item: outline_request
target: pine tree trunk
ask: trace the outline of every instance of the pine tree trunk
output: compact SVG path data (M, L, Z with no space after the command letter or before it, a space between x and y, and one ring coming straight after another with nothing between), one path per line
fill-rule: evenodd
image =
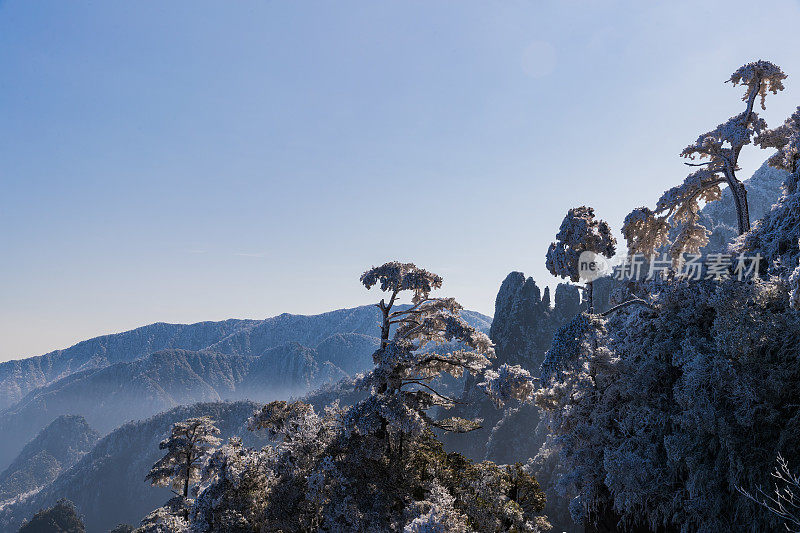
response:
M738 227L739 235L749 232L750 228L749 212L749 208L747 200L747 192L745 186L741 182L737 182L736 190L731 191L737 200L737 209Z
M749 207L748 207L746 187L735 176L732 172L726 172L726 177L734 202L737 214L738 233L741 235L750 231Z
M190 450L186 456L186 476L184 480L183 495L184 499L188 498L188 494L189 480L191 468L192 460L192 454Z
M382 313L381 336L381 348L385 348L388 344L390 328L389 320L389 316L390 308L382 305L381 308ZM380 303L383 304L383 301Z
M188 494L189 486L189 482L191 466L191 455L187 455L187 465L186 476L184 480L183 495L184 502L183 500L184 509L183 513L186 520L188 520L189 516L189 511L187 505Z

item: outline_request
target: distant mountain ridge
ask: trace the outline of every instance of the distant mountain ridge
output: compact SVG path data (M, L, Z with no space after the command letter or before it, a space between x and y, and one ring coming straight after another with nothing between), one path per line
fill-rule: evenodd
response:
M101 368L117 362L133 360L157 351L172 348L180 348L190 350L201 350L241 329L255 324L260 321L231 319L219 322L200 322L192 325L156 323L120 333L105 335L80 342L69 348L55 351L39 356L0 363L0 411L18 401L32 390L66 376L83 370Z
M7 408L35 389L82 370L102 368L118 362L131 361L165 349L181 349L194 351L209 350L225 354L260 355L269 349L292 341L314 348L328 337L342 333L354 333L374 337L378 334L378 310L373 306L362 306L313 315L292 315L286 313L263 320L245 320L233 319L217 322L201 322L189 325L156 323L120 333L106 335L80 342L69 348L34 357L0 363L0 411ZM482 330L488 330L492 318L473 311L464 311L463 315L468 322Z
M372 305L309 316L283 315L261 321L204 322L188 326L155 324L115 335L100 337L32 360L14 361L0 365L0 375L6 369L1 385L6 390L24 391L26 378L40 384L0 411L0 469L5 468L28 441L55 418L62 415L81 415L102 435L130 420L141 419L184 404L230 400L266 401L303 395L320 386L372 368L372 354L378 345L378 310ZM39 368L26 373L19 370L58 360L60 370L49 381ZM462 314L469 323L482 330L488 330L490 319L478 313L467 311Z

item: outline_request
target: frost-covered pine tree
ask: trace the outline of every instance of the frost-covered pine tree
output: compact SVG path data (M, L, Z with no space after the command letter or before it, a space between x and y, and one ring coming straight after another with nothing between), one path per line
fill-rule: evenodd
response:
M551 243L546 255L546 267L555 276L569 279L575 283L580 281L579 259L582 253L589 252L610 258L616 253L616 242L607 223L602 220L595 219L594 208L583 206L570 209L562 222L556 237L556 242ZM587 279L585 292L590 314L594 311L593 302L593 279Z
M776 93L784 88L782 81L787 77L779 67L767 61L761 60L744 65L736 70L728 80L734 85L743 85L746 90L742 99L745 103L745 110L712 130L699 136L697 140L682 151L680 156L699 162L686 164L699 168L688 176L681 185L671 188L662 195L653 211L646 207L637 208L626 217L623 229L630 253L640 253L649 256L662 246L670 243L669 233L675 224L681 227L671 244L671 255L677 260L681 253L695 253L708 242L708 230L699 223L700 202L709 202L721 199L720 185L727 184L731 191L737 213L738 229L740 236L750 230L750 219L746 188L736 175L741 149L766 131L767 125L754 109L756 99L760 98L761 107L765 110L765 100L768 92Z
M159 448L166 451L165 456L155 463L145 479L149 481L154 485L172 487L173 492L184 499L188 498L190 485L199 481L203 463L213 448L219 445L221 441L217 437L219 430L210 417L199 417L188 419L174 424L169 437L160 442Z
M432 407L450 408L456 401L436 389L434 380L444 373L460 379L465 372L474 375L489 366L494 350L488 336L472 327L458 315L462 307L454 298L431 297L430 292L442 285L442 278L410 263L391 262L369 269L360 278L367 290L376 285L389 295L388 302L384 298L376 305L382 312L381 345L373 356L376 367L364 380L364 385L372 389L374 400L382 405L381 429L388 432L387 446L391 447L393 440L398 448L398 459L402 459L403 436L407 433L417 434L429 426L450 431L468 431L477 427L477 423L457 418L436 421L427 414ZM421 351L427 345L443 345L456 342L461 347L443 354ZM406 291L411 293L411 307L395 308L396 300Z
M464 322L458 315L460 307L452 298L434 298L429 293L441 285L441 278L412 264L393 262L368 270L361 278L367 288L377 285L389 294L381 303L382 341L374 355L375 369L359 379L360 386L368 388L370 396L345 409L333 404L319 412L305 402L272 402L253 414L251 429L267 431L275 446L259 451L247 449L238 440L218 449L208 462L190 518L193 531L413 531L537 531L547 523L539 514L545 503L535 478L525 468L484 462L475 464L457 453L446 453L433 429L464 431L473 428L476 422L458 419L441 419L433 412L445 409L456 402L438 388L436 378L444 374L460 376L465 372L480 372L487 367L493 349L487 337ZM514 389L501 383L499 374L492 389L503 394ZM530 383L522 383L524 377L513 371L509 375L530 394ZM411 295L411 304L398 305L404 293ZM439 351L424 351L432 344L441 344Z

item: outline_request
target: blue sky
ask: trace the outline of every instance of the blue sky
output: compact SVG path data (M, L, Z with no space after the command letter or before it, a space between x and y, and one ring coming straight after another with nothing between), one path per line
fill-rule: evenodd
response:
M616 229L634 206L653 205L663 190L682 181L687 171L677 153L700 134L742 110L741 91L722 82L741 64L761 57L779 64L789 76L784 93L768 98L767 122L777 126L800 101L800 4L794 0L767 2L658 2L572 1L556 2L332 2L61 2L6 0L0 10L0 360L36 355L87 338L158 321L183 322L318 312L376 301L357 281L364 268L392 259L409 260L445 276L444 293L459 298L467 307L491 314L497 289L509 270L522 270L542 285L556 282L544 269L544 253L568 207L589 204ZM767 155L752 148L744 154L744 174L750 174Z

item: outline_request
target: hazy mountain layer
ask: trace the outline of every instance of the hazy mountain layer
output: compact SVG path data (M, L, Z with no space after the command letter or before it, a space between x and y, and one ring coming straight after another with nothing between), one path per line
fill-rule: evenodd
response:
M65 350L59 350L37 357L0 363L0 410L11 406L33 390L80 371L103 368L115 363L134 360L164 349L206 350L227 354L258 356L275 347L292 342L314 349L331 336L350 333L374 337L378 335L378 310L372 305L308 316L284 314L263 320L228 320L220 322L203 322L190 325L157 323L121 333L103 336L81 342ZM471 324L487 331L492 319L479 313L465 311L464 316ZM345 368L333 361L339 368Z
M377 345L377 309L370 305L308 317L284 315L255 323L248 321L207 322L190 326L174 326L175 336L162 335L157 342L143 332L151 326L119 334L125 343L111 336L81 343L70 349L59 352L62 362L67 362L64 354L78 353L67 367L84 369L74 372L63 372L63 376L32 390L17 402L0 413L0 431L5 437L0 443L0 468L5 468L28 441L55 418L65 414L83 415L102 435L130 420L140 419L179 405L197 402L247 399L259 401L302 395L319 386L371 368L371 356ZM179 349L162 350L142 356L140 351L165 343L198 346L232 329L237 330L222 341L198 351ZM480 329L488 329L490 319L477 313L465 311L464 318ZM94 345L106 355L93 357L91 365L78 363L87 355L87 343ZM166 325L155 324L153 330L163 332ZM122 345L129 346L131 357L125 355ZM120 360L112 364L99 363L111 359ZM201 339L192 339L190 332L195 332ZM22 377L6 378L6 384ZM299 339L313 346L304 345L291 338ZM130 339L142 340L138 344Z
M317 364L316 351L296 344L289 344L271 349L259 357L179 350L160 351L139 360L119 363L103 368L78 372L32 392L0 416L0 433L6 435L0 446L0 464L6 464L37 430L59 415L76 413L83 416L104 435L128 420L141 419L177 406L202 401L216 401L238 399L265 401L302 394L322 384L346 377L345 373L328 362Z
M238 330L258 322L250 320L227 320L220 322L203 322L190 325L157 323L121 333L102 336L81 342L67 349L54 351L41 356L0 363L0 410L12 405L34 389L81 370L101 368L117 362L134 360L160 350L175 348L199 350L217 342Z
M66 415L57 418L40 432L36 437L25 446L19 455L4 472L0 473L0 502L35 490L52 481L63 471L70 467L95 445L100 436L81 416Z
M99 441L91 451L39 492L18 503L8 504L0 511L0 531L16 531L23 519L30 517L39 509L51 506L61 497L73 501L84 518L88 533L105 532L121 522L136 525L152 509L161 505L171 497L169 489L153 487L144 481L146 474L163 453L158 447L160 441L166 437L173 423L190 417L209 416L216 420L223 440L238 434L251 445L264 445L264 441L246 429L246 421L258 406L251 402L217 402L178 407L148 419L126 424Z

